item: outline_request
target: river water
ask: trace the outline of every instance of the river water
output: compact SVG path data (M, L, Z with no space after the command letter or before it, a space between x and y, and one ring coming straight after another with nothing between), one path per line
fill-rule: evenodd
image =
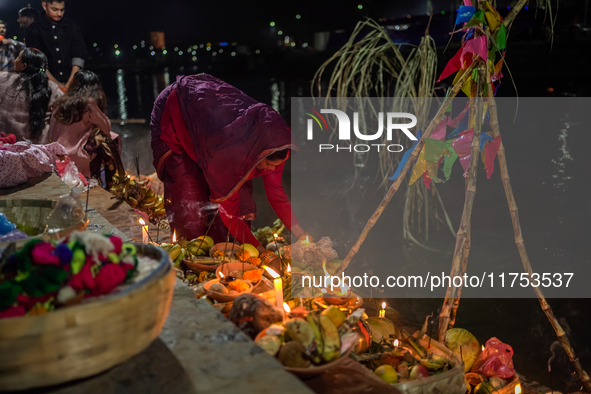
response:
M559 259L577 258L590 262L584 243L589 233L588 223L590 215L588 200L590 193L585 159L591 141L588 134L579 128L569 126L562 113L557 121L562 121L562 127L556 127L551 135L536 139L525 130L522 136L504 138L514 190L519 205L523 231L535 267L535 258L543 256ZM556 355L552 363L552 379L555 390L572 391L578 389L573 369L561 347L556 345L556 335L536 299L490 299L462 298L455 327L468 328L482 343L494 336L513 346L515 368L529 378L551 386L547 364L553 349ZM111 119L148 119L155 96L179 75L202 72L192 68L170 67L156 73L142 70L103 70L99 72L108 100L108 112ZM488 182L482 174L479 179L479 192L472 216L488 224L473 233L471 259L509 259L518 273L522 270L514 240L511 224L498 172ZM289 123L291 97L309 96L309 83L305 78L285 77L216 75L260 101L270 104L283 115ZM556 316L566 330L585 369L591 370L590 338L588 329L590 306L589 299L549 299ZM153 174L148 124L113 124L113 130L123 136L123 161L128 171L133 172L133 154L139 154L142 174ZM431 241L441 252L431 252L404 244L400 232L394 235L393 247L419 261L441 260L450 267L454 241L450 233L444 231L433 234ZM441 307L442 299L388 299L388 304L402 314L401 322L417 327L421 325L425 317ZM463 179L453 179L439 188L455 228L459 222L463 201ZM363 225L384 195L369 178L365 184L368 189L363 208L357 213ZM255 228L271 224L275 216L265 198L261 182L254 182L259 211ZM394 199L386 220L400 220L402 202ZM540 193L559 202L551 207L538 204ZM532 151L519 148L528 143L538 144L540 155L529 156ZM513 244L512 255L498 253L500 244ZM287 168L284 181L287 192L291 189L290 172ZM339 249L342 258L347 252Z

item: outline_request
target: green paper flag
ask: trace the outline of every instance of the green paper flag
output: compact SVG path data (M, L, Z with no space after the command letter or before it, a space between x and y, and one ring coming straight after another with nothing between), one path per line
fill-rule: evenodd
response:
M484 10L480 9L474 15L467 23L464 27L470 27L475 26L478 24L484 24L486 20L485 21L485 17Z
M506 29L504 24L501 24L495 38L497 47L497 50L501 50L506 49Z
M426 162L429 176L433 181L438 183L443 181L437 177L437 175L439 164L441 159L445 154L444 171L445 180L449 180L451 173L451 169L458 156L449 142L441 141L429 138L425 138L425 153L424 158Z

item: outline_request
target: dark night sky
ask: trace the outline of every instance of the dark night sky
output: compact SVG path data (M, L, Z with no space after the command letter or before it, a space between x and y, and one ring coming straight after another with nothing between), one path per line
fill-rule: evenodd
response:
M197 43L225 41L235 41L248 44L259 42L272 33L268 22L275 21L278 29L282 29L287 34L311 37L314 32L350 27L365 16L376 18L404 18L405 14L424 15L427 10L427 3L431 4L436 12L453 12L461 0L312 0L284 1L259 0L255 1L201 0L67 0L66 16L76 21L81 27L87 43L96 42L108 44L116 43L130 45L148 37L149 31L164 30L167 42L190 41ZM9 36L18 35L17 11L29 3L35 8L42 11L41 0L0 0L0 18L8 23ZM560 0L560 8L577 3L582 4L585 0ZM498 8L516 2L510 0L497 0ZM296 14L301 14L301 20L296 20ZM360 4L364 5L361 11L356 6Z
M269 22L276 21L277 27L289 34L310 34L314 32L344 27L359 20L364 16L383 17L399 16L405 13L425 12L426 1L334 0L300 0L296 2L262 0L252 1L238 1L216 0L201 1L189 0L100 0L96 1L80 0L67 0L66 16L76 21L81 26L87 42L136 42L147 37L149 30L164 30L167 40L194 40L198 42L213 41L251 41L259 39L264 34L269 34ZM0 0L0 19L8 21L9 35L18 34L17 11L29 3L38 10L42 10L40 0ZM447 4L446 9L450 8L449 1L434 0L433 3ZM358 4L364 4L364 10L357 10ZM301 14L302 18L298 21L295 14Z

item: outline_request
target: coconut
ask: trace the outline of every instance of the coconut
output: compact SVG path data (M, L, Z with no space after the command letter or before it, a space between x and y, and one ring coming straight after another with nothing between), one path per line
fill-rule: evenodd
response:
M451 350L455 354L464 361L464 366L465 372L469 372L477 359L481 351L480 345L477 339L467 330L459 328L453 328L447 331L445 339L445 346ZM461 354L459 353L461 348Z

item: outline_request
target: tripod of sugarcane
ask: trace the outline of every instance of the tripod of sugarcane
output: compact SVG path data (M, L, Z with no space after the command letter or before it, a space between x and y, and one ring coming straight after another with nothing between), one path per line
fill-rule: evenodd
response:
M470 229L472 208L476 191L476 182L479 145L482 122L482 95L484 82L486 86L491 129L495 138L500 135L496 103L488 68L483 60L477 57L473 62L461 75L448 94L440 108L420 139L401 171L399 176L392 185L335 274L337 276L345 270L395 193L418 156L425 142L439 122L444 118L444 114L454 98L459 92L474 70L478 68L478 77L476 89L470 102L470 119L475 119L474 123L470 165L466 182L465 199L461 220L457 235L450 276L462 276L466 271L471 242ZM512 220L515 240L524 269L532 283L531 276L533 272L522 235L517 206L510 181L504 147L501 140L497 155L502 180ZM554 315L552 310L539 287L533 287L542 308L587 391L591 391L591 379L583 369L564 330ZM447 330L453 327L462 289L450 286L447 290L440 316L438 335L440 341L444 341ZM528 0L520 0L502 23L508 27Z

